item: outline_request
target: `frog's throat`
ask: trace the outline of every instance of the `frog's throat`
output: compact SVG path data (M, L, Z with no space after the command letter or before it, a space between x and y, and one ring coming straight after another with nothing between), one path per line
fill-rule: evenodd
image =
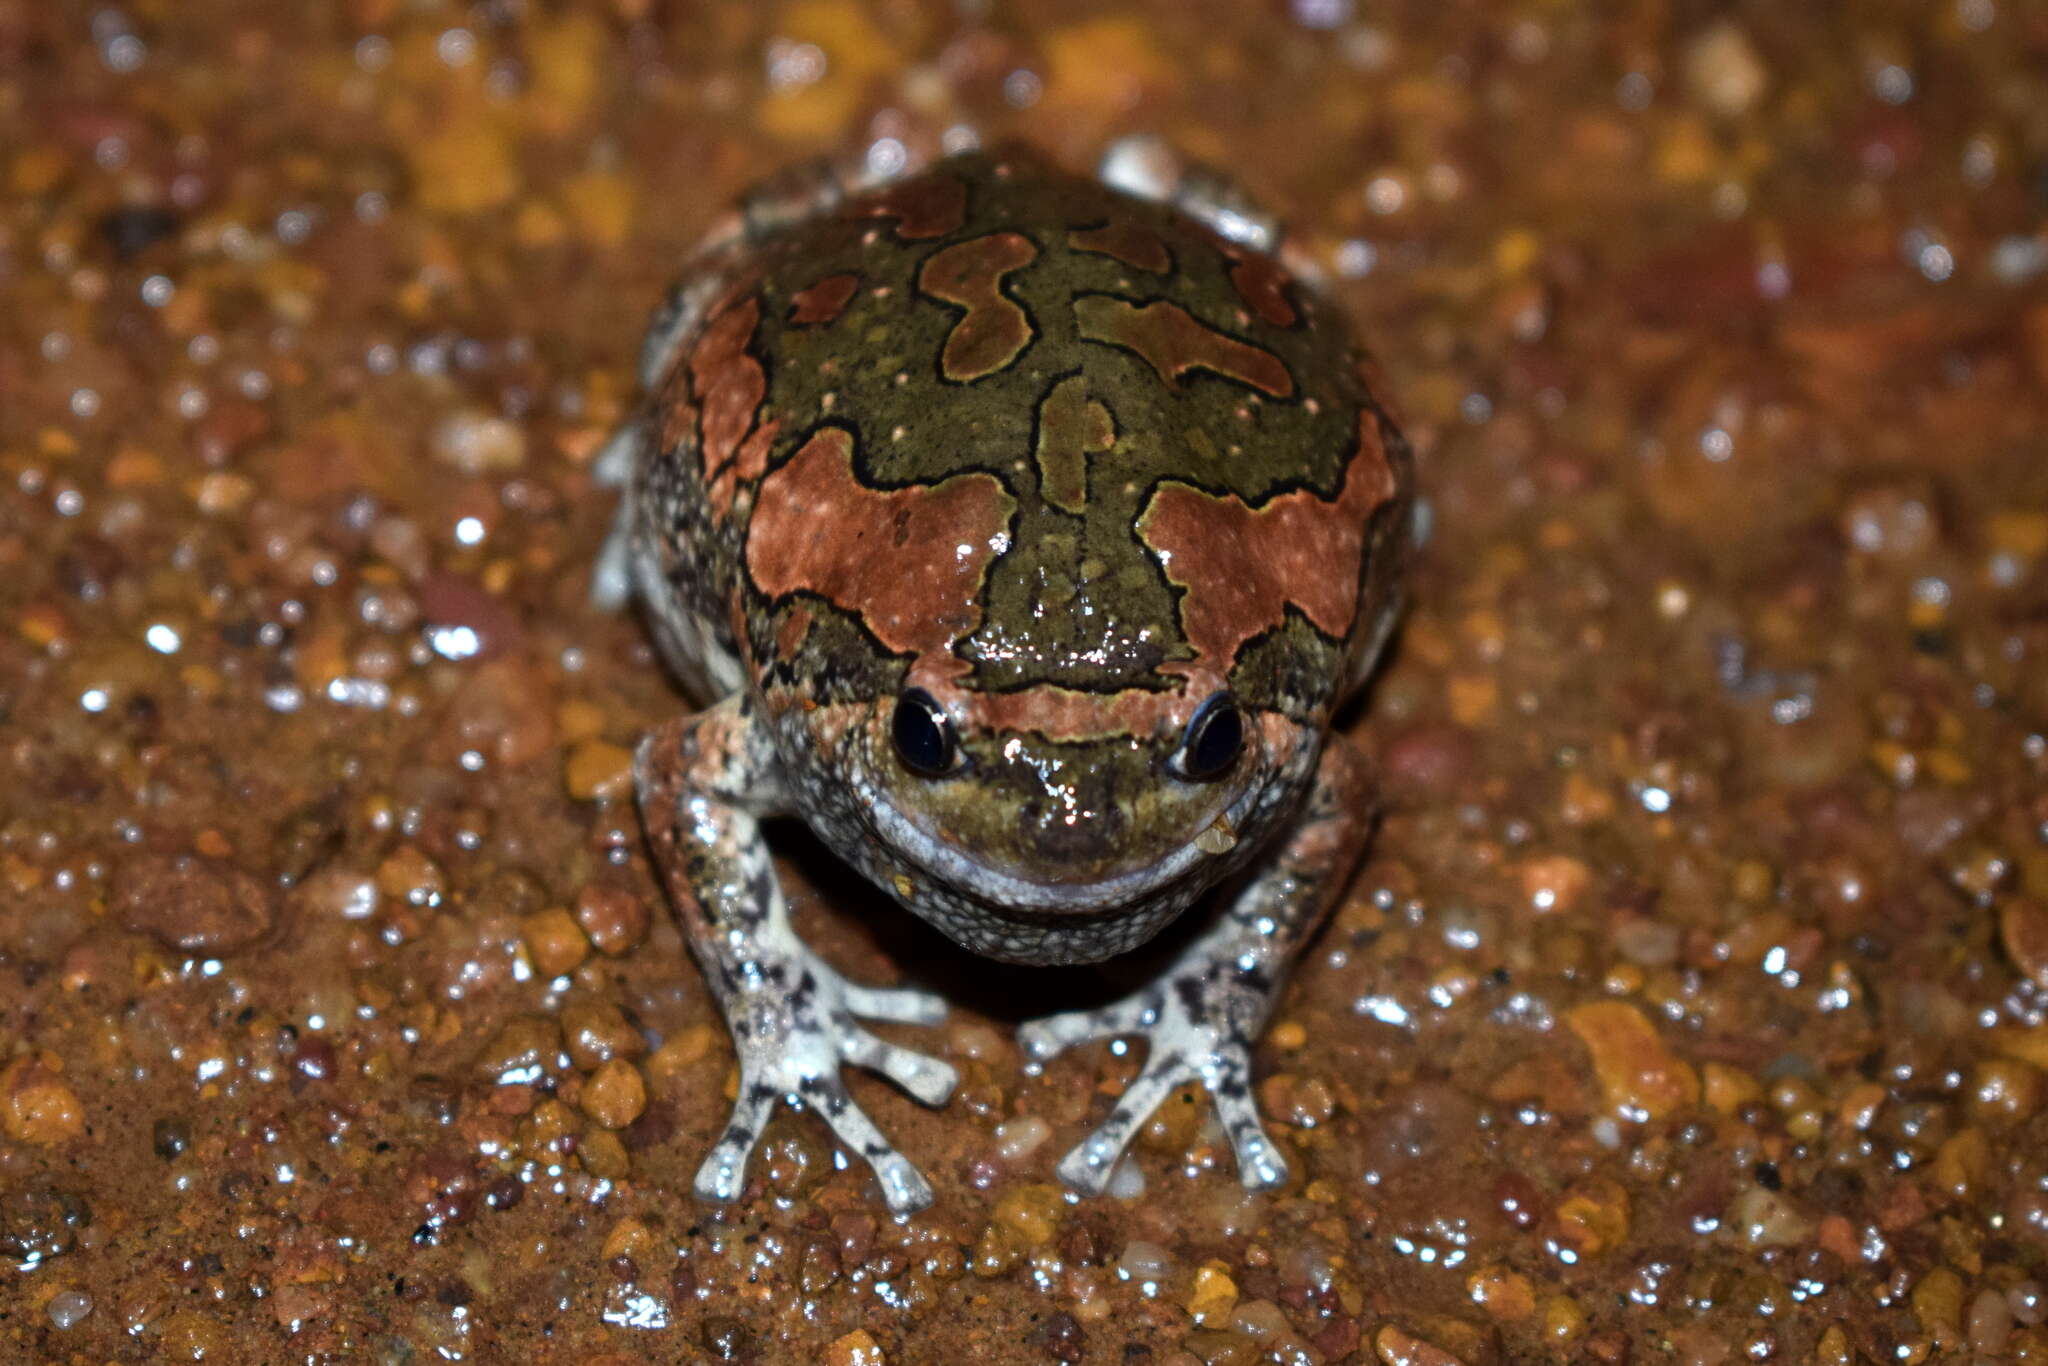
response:
M958 896L964 896L1015 916L1036 918L1101 915L1142 904L1156 898L1163 889L1192 881L1205 887L1236 864L1229 851L1214 855L1200 847L1213 821L1162 858L1140 869L1090 881L1059 882L1027 878L996 868L933 836L876 791L870 809L874 827L885 844ZM1234 797L1220 817L1232 831L1245 829L1268 784L1253 781Z

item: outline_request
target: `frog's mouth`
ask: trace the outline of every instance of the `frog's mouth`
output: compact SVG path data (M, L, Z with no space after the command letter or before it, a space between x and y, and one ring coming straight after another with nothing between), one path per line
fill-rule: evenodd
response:
M1137 869L1093 879L1066 881L1027 877L981 860L933 835L878 792L869 811L880 839L957 897L971 898L999 916L1035 922L1048 918L1088 918L1114 914L1158 899L1163 891L1192 884L1198 892L1239 865L1251 850L1236 835L1254 821L1269 784L1252 781L1237 793L1213 822L1162 857ZM1227 840L1214 837L1218 830L1232 832ZM914 897L902 897L915 910Z

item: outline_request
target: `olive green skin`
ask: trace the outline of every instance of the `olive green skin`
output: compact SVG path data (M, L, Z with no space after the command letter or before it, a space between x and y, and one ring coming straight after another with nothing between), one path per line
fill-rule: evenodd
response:
M1328 302L1176 208L1123 195L1022 152L968 155L723 253L706 319L656 357L658 451L634 480L634 555L659 638L699 692L751 690L774 737L790 801L829 844L909 907L978 951L1023 962L1096 960L1138 944L1270 841L1309 786L1332 711L1361 681L1394 610L1411 490L1409 450L1370 392L1362 355ZM958 766L936 778L909 769L890 743L890 720L904 690L921 687L943 707L958 741ZM1243 710L1244 753L1221 778L1191 781L1176 760L1195 711L1225 689Z

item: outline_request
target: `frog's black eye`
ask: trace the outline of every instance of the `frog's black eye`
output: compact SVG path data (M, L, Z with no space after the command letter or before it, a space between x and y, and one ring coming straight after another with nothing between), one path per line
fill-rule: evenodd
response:
M1243 746L1244 730L1240 709L1229 693L1218 693L1208 699L1189 723L1181 745L1174 758L1173 765L1180 775L1190 780L1206 782L1219 778L1233 766Z
M955 769L958 757L955 734L946 713L930 695L921 689L911 689L900 696L893 715L891 730L893 742L901 761L912 771L924 777L941 777Z

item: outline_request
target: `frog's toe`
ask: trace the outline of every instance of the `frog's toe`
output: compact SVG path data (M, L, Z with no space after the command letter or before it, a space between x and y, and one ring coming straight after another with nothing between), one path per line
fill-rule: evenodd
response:
M807 1082L801 1091L805 1100L819 1111L836 1137L863 1158L873 1170L892 1214L906 1214L927 1207L933 1200L931 1188L914 1165L890 1144L873 1121L851 1098L837 1079L818 1078Z
M700 1166L694 1180L694 1187L700 1198L719 1203L730 1203L741 1195L748 1160L779 1097L774 1087L763 1084L744 1084L723 1134Z
M639 420L627 422L601 446L591 462L590 471L593 481L601 487L621 489L627 486L646 443L646 429Z
M913 1164L899 1153L892 1151L870 1161L892 1214L908 1215L933 1204L934 1196L929 1184Z
M848 1062L882 1074L927 1106L938 1107L946 1102L958 1080L958 1073L950 1064L887 1042L847 1022L842 1028L839 1047L843 1058Z
M607 540L599 552L593 565L589 596L591 605L598 610L608 612L622 610L632 596L632 563L627 509L622 507Z
M1149 1064L1122 1094L1110 1114L1096 1130L1064 1156L1056 1172L1067 1185L1089 1195L1099 1194L1108 1186L1118 1160L1152 1114L1191 1075L1178 1057Z
M1162 201L1168 198L1183 173L1183 161L1164 139L1154 134L1137 133L1118 138L1107 147L1098 164L1098 177L1111 187L1139 198Z
M879 988L844 982L842 986L843 999L848 1011L859 1018L915 1025L934 1025L944 1022L948 1007L941 996L910 988Z
M1289 1163L1263 1130L1256 1127L1247 1134L1232 1136L1241 1181L1247 1189L1269 1189L1283 1185L1289 1176Z
M1019 1026L1016 1038L1029 1063L1043 1063L1078 1043L1121 1035L1147 1032L1158 1022L1161 1005L1152 992L1142 992L1101 1009L1066 1012L1029 1021Z
M1215 1106L1219 1122L1233 1149L1243 1185L1255 1189L1274 1187L1286 1182L1289 1164L1266 1134L1250 1085L1248 1056L1241 1047L1222 1045L1210 1057L1200 1073Z
M1138 1131L1177 1088L1197 1083L1208 1091L1222 1128L1233 1149L1244 1185L1256 1189L1282 1185L1288 1178L1288 1162L1266 1134L1251 1087L1249 1050L1241 1040L1217 1028L1192 1022L1178 1009L1161 1010L1158 1002L1143 994L1106 1010L1051 1017L1024 1025L1018 1035L1028 1057L1043 1060L1074 1042L1109 1034L1144 1034L1150 1042L1147 1063L1099 1127L1064 1157L1056 1171L1067 1185L1089 1195L1105 1190L1119 1160Z

